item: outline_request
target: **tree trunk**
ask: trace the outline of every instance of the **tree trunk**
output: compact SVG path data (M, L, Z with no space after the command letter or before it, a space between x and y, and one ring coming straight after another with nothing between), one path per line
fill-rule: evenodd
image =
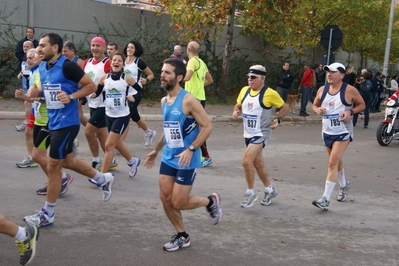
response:
M224 49L223 58L222 71L220 87L218 91L218 98L219 102L226 102L226 97L228 82L229 73L230 59L231 52L232 48L232 44L234 25L234 16L235 4L235 0L231 0L231 4L227 19L228 19L227 26L226 41Z

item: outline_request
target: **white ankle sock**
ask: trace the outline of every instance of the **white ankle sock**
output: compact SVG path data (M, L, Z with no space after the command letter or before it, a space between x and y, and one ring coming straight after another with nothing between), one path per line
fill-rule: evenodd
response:
M26 231L24 227L20 227L19 225L18 230L18 231L15 237L14 238L15 242L16 241L24 240L27 236L26 235Z
M269 193L273 192L273 188L271 184L269 187L265 187L265 192Z
M95 176L92 178L95 180L100 184L102 184L106 181L105 180L104 174L97 171Z
M56 202L52 203L53 202L47 202L46 200L44 207L44 208L47 212L50 217L53 216L55 210Z

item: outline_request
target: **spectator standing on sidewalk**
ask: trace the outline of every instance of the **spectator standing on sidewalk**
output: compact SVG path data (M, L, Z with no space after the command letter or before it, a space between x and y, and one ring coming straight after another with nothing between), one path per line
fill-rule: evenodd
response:
M282 68L279 70L277 78L277 91L284 102L287 102L287 99L290 88L295 78L295 76L291 73L290 69L289 71L290 66L289 62L285 62ZM276 108L276 115L278 115L280 110L279 108Z
M182 54L182 47L179 45L175 45L174 48L174 52L169 58L181 60L185 65L187 65L187 61L184 58Z
M369 74L365 73L367 74L361 75L359 77L359 82L355 85L359 92L365 104L364 113L364 128L368 128L371 97L371 91L372 85L370 81L365 77ZM353 116L353 126L356 126L359 113L355 113Z
M302 116L309 116L309 115L306 111L307 104L310 98L309 96L314 93L313 92L313 84L314 80L315 70L317 68L314 64L313 66L308 68L304 73L300 82L300 85L299 90L302 94L301 101L301 107L299 115Z
M318 67L318 68L315 73L316 77L316 89L319 89L320 87L325 85L326 76L326 72L323 68L323 65L320 64Z

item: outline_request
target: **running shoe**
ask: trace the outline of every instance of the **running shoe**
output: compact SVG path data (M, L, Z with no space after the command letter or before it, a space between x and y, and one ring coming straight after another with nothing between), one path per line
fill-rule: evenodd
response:
M66 173L67 177L66 179L62 179L62 185L61 190L59 195L61 196L65 194L68 190L70 185L73 181L74 180L73 176L72 176L68 174L67 175Z
M262 199L261 204L267 206L271 204L272 197L273 198L275 198L278 194L277 189L276 191L274 187L272 187L273 191L270 193L266 191L265 192L264 198Z
M44 227L51 226L53 223L55 217L55 213L50 217L47 212L43 207L38 213L29 216L25 216L23 220L29 225L39 227Z
M36 247L36 243L39 237L39 231L37 227L33 226L28 226L25 228L26 234L26 239L18 241L15 241L15 245L16 245L19 251L20 257L20 264L22 265L26 265L30 263L34 257L35 255Z
M128 164L128 165L130 168L129 173L129 177L131 178L135 177L137 173L137 169L140 164L140 162L141 162L139 158L133 158L134 161L133 164Z
M37 190L36 191L38 195L47 195L47 183L41 188L40 188Z
M78 151L79 141L76 139L75 138L73 142L72 153L73 153L73 157L77 157L78 153Z
M25 131L26 127L26 120L23 122L21 123L23 124L15 126L16 130L20 132L21 132Z
M216 225L221 221L222 217L222 210L220 206L221 199L219 195L217 193L213 193L209 196L212 198L213 202L213 204L206 210L210 213L211 219L211 221L212 225Z
M347 194L346 192L350 189L351 183L348 181L346 181L346 183L345 187L340 187L339 190L337 197L337 201L342 202L344 202L346 199Z
M98 187L101 188L100 186L102 185L100 184L93 178L89 178L88 181Z
M116 160L117 159L113 159L113 160L109 168L109 171L114 170L116 170L118 168L118 164Z
M16 163L17 167L22 168L33 168L38 166L38 164L32 160L32 159L27 156L25 159L18 163Z
M100 187L103 191L103 200L104 202L109 201L112 195L112 188L114 181L114 175L111 173L104 173L105 181L104 183L100 185Z
M100 171L101 169L102 163L100 159L100 162L98 162L92 161L92 167L97 170Z
M171 252L171 251L175 251L181 248L185 248L190 246L190 238L187 234L187 237L179 236L177 234L173 236L172 235L172 240L164 245L164 250Z
M330 202L325 199L327 198L323 197L318 200L315 200L311 203L315 206L323 210L328 210L329 208L329 204Z
M205 167L210 165L210 163L211 165L213 161L212 158L207 158L202 156L201 159L201 167Z
M146 130L144 137L145 141L145 145L146 147L150 146L153 142L154 138L156 135L156 131L154 130L150 130L147 132Z
M74 179L72 175L67 174L67 178L66 179L62 179L62 185L61 190L59 195L61 196L65 194L68 190L69 189L69 185L73 182ZM36 191L38 195L47 195L47 188L48 184L47 183L41 188L40 188L37 190Z
M253 206L255 201L258 199L256 193L255 193L248 192L244 194L244 198L245 198L241 205L241 207L248 208Z

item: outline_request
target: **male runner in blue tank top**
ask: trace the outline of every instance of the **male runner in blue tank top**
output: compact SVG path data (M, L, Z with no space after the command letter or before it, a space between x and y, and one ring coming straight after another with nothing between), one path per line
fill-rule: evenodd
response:
M62 167L73 170L88 177L96 180L103 192L103 200L107 201L111 198L114 176L110 173L101 173L90 166L87 162L73 157L72 150L73 142L79 132L80 124L77 99L85 96L96 91L96 86L88 75L76 64L68 60L61 53L63 42L61 37L53 32L45 35L40 39L38 53L43 61L39 66L40 79L45 100L48 112L48 126L50 138L50 147L47 167L48 181L46 200L43 208L37 213L24 218L26 223L39 227L52 226L55 215L55 207L62 183Z
M196 176L196 168L201 167L199 146L208 138L212 130L212 125L204 109L198 100L184 89L180 87L179 83L184 79L186 72L186 67L182 61L174 59L166 59L161 70L161 85L166 91L168 95L161 100L164 119L164 132L156 144L153 151L148 154L144 165L149 169L153 166L158 152L165 146L162 156L159 179L160 187L160 196L166 215L174 227L177 233L173 236L171 241L165 244L163 248L167 251L175 251L181 248L190 247L190 239L183 224L181 210L190 210L205 206L210 215L212 224L215 225L222 219L222 211L220 207L220 197L216 192L207 197L202 197L189 195Z

